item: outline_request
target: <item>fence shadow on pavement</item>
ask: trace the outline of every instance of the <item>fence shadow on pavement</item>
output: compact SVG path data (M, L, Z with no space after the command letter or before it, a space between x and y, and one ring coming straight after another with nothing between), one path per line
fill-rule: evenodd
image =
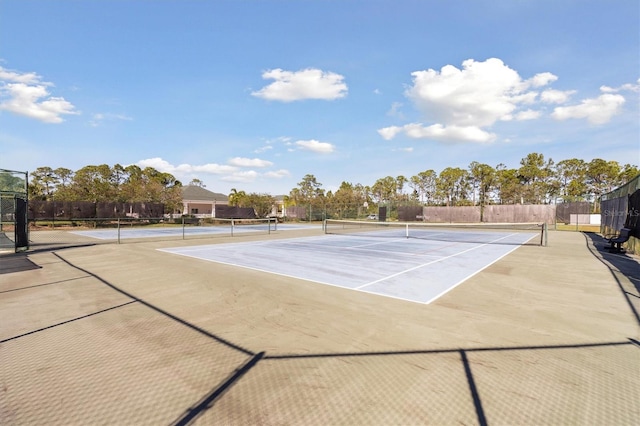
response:
M0 275L3 274L19 272L37 269L40 269L41 267L30 261L26 254L14 254L12 253L7 255L2 255L0 258Z
M385 381L397 373L389 375L394 359L401 363L403 359L408 359L413 365L413 357L419 357L416 368L423 369L425 365L436 365L441 361L440 356L445 355L458 358L456 363L466 382L466 400L471 402L472 406L466 408L474 413L477 424L484 426L495 422L491 415L499 411L492 407L488 411L486 396L493 391L493 387L486 381L486 355L492 358L490 364L498 365L506 359L501 354L512 353L516 363L521 362L520 357L523 351L532 351L540 355L536 357L553 363L558 359L574 359L571 363L575 369L586 368L574 360L581 358L573 351L617 350L624 350L630 346L640 346L639 342L630 338L626 340L603 342L545 345L454 348L355 352L271 354L247 349L237 343L231 342L214 333L199 327L121 289L99 276L74 264L61 255L54 253L56 257L68 265L127 297L131 300L112 309L133 303L139 303L176 322L248 357L247 362L230 371L226 379L216 385L199 400L192 403L172 424L177 425L190 424L214 408L231 388L247 380L244 376L260 363L267 370L295 371L295 362L321 363L321 360L330 358L340 360L361 359L365 366L375 368L387 363L379 364L372 360L379 359L389 360L388 368L375 374L378 380ZM597 249L603 242L596 235L585 234L590 249L603 263L609 267L628 300L633 296L638 297L638 282L635 276L635 295L633 289L627 288L618 274L622 274L630 280L634 277L632 260L637 267L637 261L618 255L609 254ZM294 411L298 409L291 399L286 406L281 409ZM423 411L430 412L440 409L433 406L423 406ZM358 365L353 365L351 370L354 377L358 375ZM260 400L261 396L257 388L250 395ZM45 331L64 323L59 323L35 331ZM478 381L478 370L484 371L479 376L485 376L484 381ZM268 381L261 390L270 392ZM639 323L638 311L630 304ZM560 357L554 353L569 351ZM16 336L8 340L18 340L23 336ZM73 319L80 320L89 316ZM384 403L391 403L385 399Z
M588 248L593 255L608 268L616 281L619 287L639 325L640 325L640 259L627 253L617 253L609 251L610 243L600 235L595 233L584 233Z

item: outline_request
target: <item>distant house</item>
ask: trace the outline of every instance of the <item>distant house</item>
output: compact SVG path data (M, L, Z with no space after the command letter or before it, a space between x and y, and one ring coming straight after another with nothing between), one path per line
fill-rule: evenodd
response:
M275 204L272 208L272 210L269 216L274 217L282 218L286 216L286 211L285 206L284 195L278 195L274 197L275 199Z
M202 218L207 217L229 217L229 200L227 195L210 191L202 187L194 185L182 186L182 211L176 211L175 214L189 215ZM284 196L275 196L275 203L269 216L281 218L285 216L284 200ZM216 215L216 206L221 210L220 215Z
M228 206L228 196L220 193L216 193L199 186L193 185L188 185L183 187L182 188L182 196L183 208L181 214L186 215L192 215L198 217L216 217L216 206Z

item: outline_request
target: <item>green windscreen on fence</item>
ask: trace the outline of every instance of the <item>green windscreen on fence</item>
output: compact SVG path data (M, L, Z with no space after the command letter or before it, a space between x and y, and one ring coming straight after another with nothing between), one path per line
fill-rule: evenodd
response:
M601 200L601 232L604 235L614 234L623 228L631 229L631 235L640 239L640 225L638 217L640 216L640 174L626 184L606 194L602 195Z

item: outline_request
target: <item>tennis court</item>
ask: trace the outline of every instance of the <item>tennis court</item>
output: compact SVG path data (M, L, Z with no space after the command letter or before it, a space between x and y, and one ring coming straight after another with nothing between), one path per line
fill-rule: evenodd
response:
M428 304L522 245L540 237L532 228L522 232L518 228L495 230L487 230L480 227L453 228L449 227L412 227L409 235L408 226L376 223L368 224L353 223L346 221L334 221L331 226L341 225L338 234L285 240L210 245L161 249L164 252L261 271L334 286L415 302ZM347 232L346 225L359 225L355 233Z

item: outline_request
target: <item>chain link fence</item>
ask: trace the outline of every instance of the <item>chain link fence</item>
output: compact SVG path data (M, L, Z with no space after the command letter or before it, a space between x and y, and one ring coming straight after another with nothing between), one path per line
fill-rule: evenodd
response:
M251 219L193 218L187 216L178 218L98 218L59 220L30 220L29 225L29 236L31 248L35 250L103 244L121 244L155 240L179 240L228 237L240 237L244 235L253 235L268 234L277 231L277 222L276 218Z
M446 206L426 206L411 204L358 205L354 204L335 205L331 207L310 204L286 207L282 218L248 219L231 223L231 219L186 216L152 215L163 211L163 206L149 203L85 203L29 201L28 239L32 249L115 243L127 243L152 239L174 240L246 235L245 232L269 233L277 229L276 221L321 221L325 219L352 219L363 220L441 223L544 223L552 230L600 232L600 215L591 214L591 203L578 203L531 205ZM5 232L0 244L13 245L14 236ZM12 231L11 224L4 223L4 229Z

